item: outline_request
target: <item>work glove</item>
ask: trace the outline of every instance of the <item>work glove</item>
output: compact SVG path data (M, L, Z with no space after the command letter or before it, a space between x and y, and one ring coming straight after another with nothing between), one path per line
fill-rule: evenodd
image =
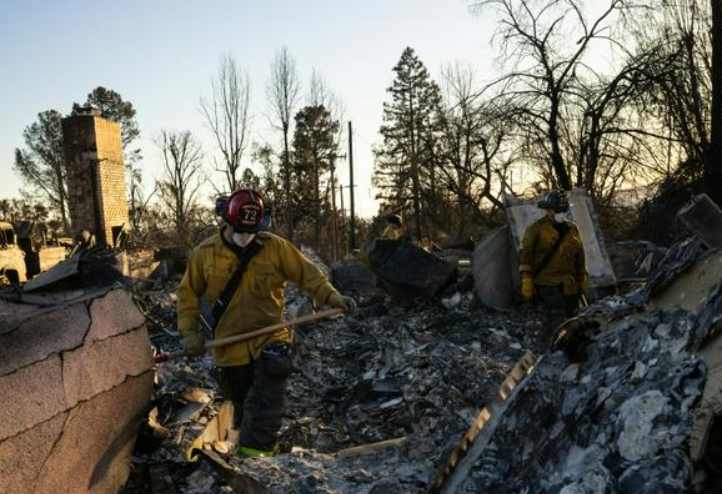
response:
M344 296L337 292L333 292L330 296L328 300L328 305L337 308L341 309L348 313L352 313L356 311L357 305L354 299L348 296Z
M204 339L196 332L188 334L184 334L181 341L184 352L189 356L199 356L205 353Z
M523 277L521 284L521 294L525 301L529 302L533 302L535 292L533 280L531 277Z

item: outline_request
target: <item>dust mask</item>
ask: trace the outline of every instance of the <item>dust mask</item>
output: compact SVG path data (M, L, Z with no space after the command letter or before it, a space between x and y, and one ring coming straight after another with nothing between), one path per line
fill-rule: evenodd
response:
M555 213L554 216L554 221L557 223L562 223L566 221L567 217L567 213Z
M255 233L233 233L232 238L234 243L239 247L244 248L248 246L252 241L255 237Z

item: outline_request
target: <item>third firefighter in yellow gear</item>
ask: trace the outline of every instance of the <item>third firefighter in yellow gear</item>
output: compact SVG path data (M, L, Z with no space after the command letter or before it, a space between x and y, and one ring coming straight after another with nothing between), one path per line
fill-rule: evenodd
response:
M579 294L587 291L589 283L582 240L577 226L570 222L565 223L569 229L556 252L542 271L534 279L534 283L538 285L555 286L561 285L565 295ZM528 227L521 244L519 256L520 260L519 272L532 274L555 244L560 234L551 217L545 216L535 222Z

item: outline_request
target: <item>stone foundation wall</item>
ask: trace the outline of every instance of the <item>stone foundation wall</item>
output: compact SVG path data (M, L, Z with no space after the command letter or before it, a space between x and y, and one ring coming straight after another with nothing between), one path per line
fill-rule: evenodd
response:
M34 308L0 301L0 442L0 483L4 494L84 493L115 494L125 481L129 471L129 461L144 408L149 401L153 383L151 347L142 315L124 290L114 290L104 295L71 305L51 308Z

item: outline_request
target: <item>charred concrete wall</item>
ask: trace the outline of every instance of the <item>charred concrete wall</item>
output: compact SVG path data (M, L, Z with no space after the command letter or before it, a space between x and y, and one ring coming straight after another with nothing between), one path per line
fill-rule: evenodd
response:
M128 476L129 461L142 412L149 400L153 381L151 348L142 315L124 291L116 289L106 294L67 306L41 309L0 301L0 484L4 494L84 493L115 494Z
M128 210L125 183L125 173L119 124L91 114L70 117L63 119L62 126L66 158L68 162L68 195L70 215L75 234L85 229L94 234L99 242L112 246L121 229L129 224Z

